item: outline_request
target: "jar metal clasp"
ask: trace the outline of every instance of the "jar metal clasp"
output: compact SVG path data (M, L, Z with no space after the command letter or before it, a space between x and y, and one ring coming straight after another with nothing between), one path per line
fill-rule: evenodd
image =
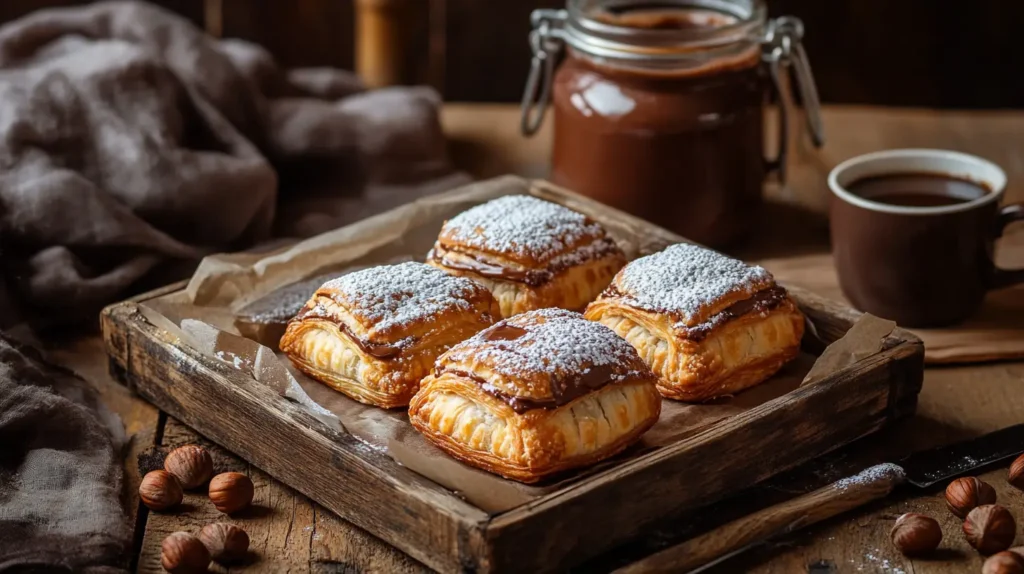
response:
M521 130L524 135L534 135L542 124L551 98L552 77L558 54L562 47L561 29L568 16L567 10L557 10L544 9L533 11L531 15L532 30L529 37L529 41L532 53L531 65L521 104Z
M800 18L785 15L767 22L759 39L762 49L762 60L768 69L774 91L778 98L779 115L777 158L767 161L768 170L777 172L780 182L786 180L789 131L788 120L790 103L785 96L783 88L784 77L792 71L807 118L808 131L815 146L820 148L824 143L824 130L818 93L807 55L802 43L804 27ZM521 104L521 132L528 136L535 134L542 124L551 99L552 79L557 58L567 40L565 27L568 17L567 10L539 9L531 14L532 29L529 39L532 55L531 65Z
M784 16L769 21L762 39L763 59L767 65L775 93L778 98L779 115L778 130L778 150L776 159L768 161L769 170L777 171L780 182L786 182L789 132L788 112L789 104L785 99L782 86L783 78L783 68L792 69L806 115L808 128L813 144L817 147L823 146L825 141L821 107L815 81L806 52L802 44L804 29L802 21L797 17Z

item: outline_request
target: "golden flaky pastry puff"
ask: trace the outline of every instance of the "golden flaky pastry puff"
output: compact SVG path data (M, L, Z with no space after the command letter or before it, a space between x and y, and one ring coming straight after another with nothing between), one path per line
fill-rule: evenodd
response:
M295 318L290 321L279 347L300 370L315 379L361 402L386 408L404 407L418 388L420 380L429 373L434 362L443 352L500 319L498 304L487 290L471 280L452 276L425 264L408 262L396 265L374 267L339 277L322 285Z
M525 195L514 195L500 198L465 211L445 223L437 241L427 257L427 262L450 273L468 277L484 284L495 296L505 317L534 309L556 307L580 311L603 290L626 261L624 254L600 225L582 214L560 205Z
M658 387L664 397L685 401L700 401L733 394L764 381L798 354L804 327L804 318L784 289L777 285L769 271L694 245L675 244L658 253L635 260L620 271L608 288L585 312L586 318L603 323L630 342L659 378Z
M652 373L629 344L602 325L586 320L578 313L554 308L528 312L505 320L454 347L439 359L433 375L426 377L410 403L409 416L413 426L444 451L469 464L518 481L535 482L553 473L589 465L612 456L637 440L659 418L661 402Z

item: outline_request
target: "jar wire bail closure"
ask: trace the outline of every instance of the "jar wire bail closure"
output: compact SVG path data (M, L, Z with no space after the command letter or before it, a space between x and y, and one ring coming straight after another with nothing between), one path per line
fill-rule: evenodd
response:
M787 74L792 72L806 116L806 123L814 146L821 147L824 143L824 130L818 93L808 58L802 43L804 27L800 19L789 15L766 21L754 39L761 45L762 59L768 70L774 92L778 98L780 114L777 158L768 162L769 169L777 172L781 182L786 180L786 161L789 133L788 127L789 103L783 96L783 83ZM551 88L555 64L566 43L583 52L599 52L603 56L620 55L616 50L622 47L604 39L589 36L585 28L567 21L577 16L566 10L540 9L531 14L532 30L529 39L532 55L531 65L521 104L521 132L528 137L535 134L542 125L552 97ZM621 58L634 61L644 57L644 52L621 51ZM713 49L721 47L721 41L705 38L702 44ZM663 59L672 57L670 53L662 51L654 58ZM567 23L573 28L570 32L566 30ZM683 57L689 56L690 52L682 52Z
M551 86L555 62L562 47L562 40L556 36L554 31L559 29L567 17L567 11L561 10L542 9L533 11L531 15L532 30L529 37L529 41L532 53L531 65L522 101L521 133L530 136L537 132L542 124L551 99Z
M803 23L798 17L782 16L768 22L761 44L763 48L763 61L767 64L774 92L779 102L778 145L776 159L769 161L769 168L777 173L780 182L785 182L787 174L787 153L789 137L789 105L783 95L783 69L792 69L795 75L800 97L806 116L808 131L815 147L821 148L825 144L824 126L821 114L821 104L812 70L802 42L804 31Z

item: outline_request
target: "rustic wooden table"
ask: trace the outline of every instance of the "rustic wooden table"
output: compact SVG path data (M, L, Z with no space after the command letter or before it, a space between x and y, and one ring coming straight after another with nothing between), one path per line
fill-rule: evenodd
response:
M121 416L132 439L126 457L125 505L135 525L136 543L133 563L139 572L160 572L159 545L164 536L176 530L194 531L219 516L199 495L187 494L183 513L155 514L139 508L136 454L152 447L198 442L211 447L218 466L248 473L256 484L256 505L251 513L231 519L249 531L256 560L232 571L259 572L414 572L425 568L362 530L348 524L235 456L205 441L188 428L156 410L110 378L100 339L94 336L52 345L51 357L80 373L98 389L107 405ZM829 141L824 151L811 151L805 141L795 146L789 186L770 188L771 201L755 243L736 252L746 259L828 251L825 177L831 166L848 157L873 150L902 147L938 147L982 155L1002 165L1009 175L1008 202L1024 200L1024 112L957 113L869 108L829 107L825 113ZM870 463L1024 421L1024 363L1003 363L927 369L916 417L710 509L688 522L587 566L586 570L602 571L641 556L661 544L808 489ZM979 572L982 561L959 534L959 521L945 510L941 490L925 493L900 492L885 501L752 550L716 567L714 572ZM509 172L544 177L550 145L549 130L525 142L518 134L518 109L502 105L448 105L443 120L451 137L454 161L480 178ZM939 518L946 536L939 553L928 559L911 560L900 555L890 544L887 533L896 517L911 510ZM997 488L999 499L1024 519L1024 494L1005 485L1005 467L982 475ZM1017 226L1003 241L1015 247L1024 246L1024 230ZM1020 532L1016 544L1024 542Z

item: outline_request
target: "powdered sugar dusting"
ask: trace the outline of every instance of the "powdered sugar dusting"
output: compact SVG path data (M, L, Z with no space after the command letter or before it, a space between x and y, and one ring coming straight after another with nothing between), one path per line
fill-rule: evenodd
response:
M505 320L455 346L449 351L447 359L456 362L471 358L487 364L491 369L503 377L525 379L536 373L549 373L552 382L570 377L576 377L593 369L610 369L612 381L621 381L647 374L647 369L631 345L604 325L584 319L582 315L568 310L550 308L527 312ZM510 340L489 340L491 333L507 324L525 329L525 334ZM529 395L535 390L523 389Z
M895 464L889 463L882 463L868 468L855 475L840 480L834 483L834 488L840 491L844 491L854 486L872 483L879 480L890 479L899 482L905 479L905 472L903 468Z
M752 266L740 261L692 244L674 244L660 252L635 260L624 268L616 280L616 285L628 304L648 311L678 313L680 317L677 327L688 327L698 322L699 315L709 304L733 292L747 288L754 284L773 281L771 274L761 266Z
M484 288L469 279L454 276L422 263L407 262L401 264L375 267L341 276L324 284L318 292L332 297L336 302L347 306L360 316L374 323L372 331L381 332L453 310L472 310L470 299L479 295Z
M470 209L447 221L440 236L448 241L457 242L481 251L527 257L545 262L584 242L588 238L604 237L603 228L580 213L557 204L526 195L512 195L497 199Z

